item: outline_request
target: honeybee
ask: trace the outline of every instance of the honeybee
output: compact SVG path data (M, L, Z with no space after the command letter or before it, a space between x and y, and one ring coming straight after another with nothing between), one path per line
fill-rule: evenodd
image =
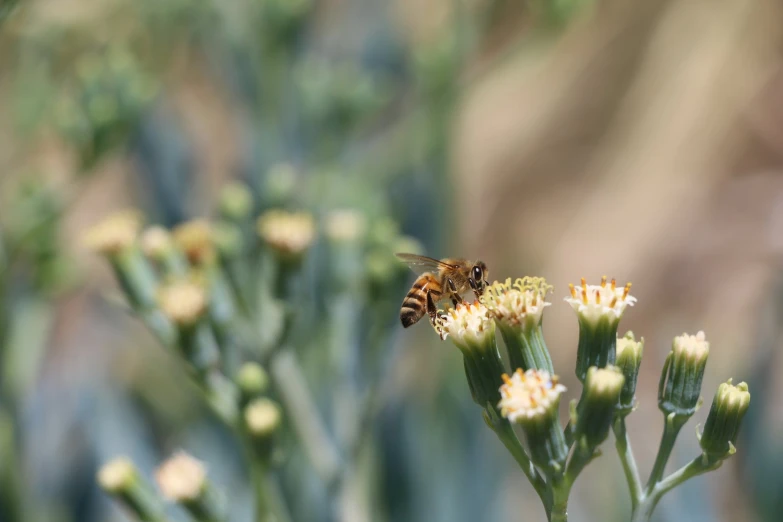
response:
M425 314L429 315L431 324L438 331L440 313L436 305L444 296L449 296L455 306L464 301L460 295L472 289L477 298L480 297L488 283L486 279L488 272L486 265L481 261L473 262L457 258L449 258L438 260L429 257L405 253L396 253L397 257L406 263L413 271L419 275L403 301L400 313L400 317L403 327L407 328L420 320Z

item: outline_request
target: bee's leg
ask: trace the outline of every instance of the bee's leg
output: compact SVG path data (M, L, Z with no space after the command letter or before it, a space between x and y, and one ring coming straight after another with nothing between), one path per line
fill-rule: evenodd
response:
M427 293L426 306L427 312L430 318L431 324L442 340L445 340L445 334L443 328L443 321L446 314L437 308L430 292Z
M448 284L450 295L452 302L455 307L459 304L463 303L463 299L459 294L456 286L452 279L449 278L447 282Z
M470 285L476 297L476 299L480 299L482 293L478 285L475 280L472 277L468 278L469 285Z

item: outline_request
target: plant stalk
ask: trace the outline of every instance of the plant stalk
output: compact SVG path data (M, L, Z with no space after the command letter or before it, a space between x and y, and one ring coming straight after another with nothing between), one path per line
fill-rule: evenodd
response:
M631 499L632 509L636 509L642 496L642 486L637 466L631 446L626 427L625 417L618 415L613 425L613 430L616 440L616 447L629 488Z

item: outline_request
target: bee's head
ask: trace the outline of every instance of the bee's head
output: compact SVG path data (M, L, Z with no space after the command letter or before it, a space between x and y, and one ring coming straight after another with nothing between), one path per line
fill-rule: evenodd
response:
M477 261L473 266L471 270L471 279L473 288L477 295L482 295L484 288L488 283L487 279L488 271L486 264L481 261Z

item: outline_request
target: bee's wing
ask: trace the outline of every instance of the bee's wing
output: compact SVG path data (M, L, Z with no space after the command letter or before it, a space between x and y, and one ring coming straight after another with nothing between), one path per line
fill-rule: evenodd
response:
M401 260L407 264L412 271L419 275L428 272L438 273L443 269L453 269L452 265L443 262L429 257L406 253L397 253L396 256Z

